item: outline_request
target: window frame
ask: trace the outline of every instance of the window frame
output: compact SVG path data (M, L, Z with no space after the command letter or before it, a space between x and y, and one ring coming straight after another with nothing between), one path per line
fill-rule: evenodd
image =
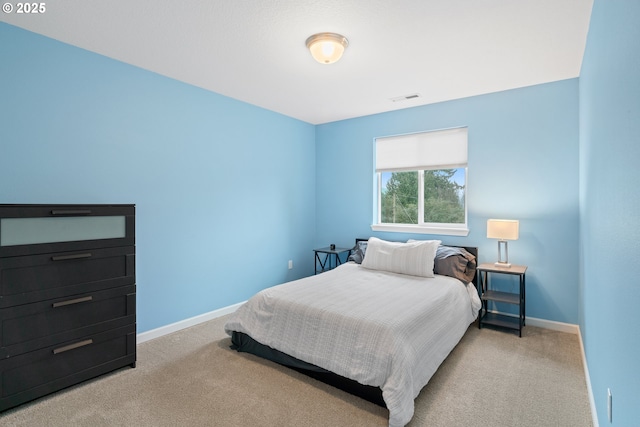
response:
M390 223L382 223L382 171L375 170L375 159L376 145L378 138L374 139L374 216L371 228L374 231L427 234L458 236L468 236L469 232L468 223L468 192L469 184L468 161L464 165L453 167L446 165L436 165L431 167L412 170L411 169L393 170L386 170L383 172L418 172L418 224ZM424 170L442 170L445 169L465 169L464 218L464 223L436 223L424 222ZM439 131L419 132L422 133L430 133Z

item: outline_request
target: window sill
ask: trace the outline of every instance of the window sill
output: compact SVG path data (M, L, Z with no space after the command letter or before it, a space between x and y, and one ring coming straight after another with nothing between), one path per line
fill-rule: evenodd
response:
M468 236L469 232L469 229L465 227L440 227L416 225L396 224L373 224L370 228L374 231L405 233L430 234L437 235L460 236Z

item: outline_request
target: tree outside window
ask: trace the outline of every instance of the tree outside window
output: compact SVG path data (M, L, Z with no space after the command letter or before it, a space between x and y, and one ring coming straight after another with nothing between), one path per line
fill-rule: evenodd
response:
M465 224L465 197L466 175L465 167L455 169L448 169L401 172L383 172L381 176L381 222L392 224L409 224L430 223ZM422 221L419 221L419 206L422 198L423 214ZM423 180L423 193L419 191L419 180Z

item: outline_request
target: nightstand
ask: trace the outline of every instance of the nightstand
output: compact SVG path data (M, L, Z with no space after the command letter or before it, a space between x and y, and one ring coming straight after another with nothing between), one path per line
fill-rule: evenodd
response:
M351 248L344 248L334 247L333 249L330 247L326 247L324 248L314 249L314 258L315 274L327 271L332 269L342 264L340 257L341 254L347 253L347 258L351 252ZM324 254L324 258L321 258L321 254Z
M526 293L525 286L525 274L528 266L513 265L509 268L499 267L492 263L483 263L476 268L479 276L479 294L482 301L482 305L480 309L478 326L488 325L517 330L521 338L522 335L522 329L525 324L526 315L525 298ZM490 281L490 275L494 274L514 275L519 277L519 293L513 293L491 290ZM488 312L488 301L517 305L519 308L519 312L518 316L512 316L495 312Z

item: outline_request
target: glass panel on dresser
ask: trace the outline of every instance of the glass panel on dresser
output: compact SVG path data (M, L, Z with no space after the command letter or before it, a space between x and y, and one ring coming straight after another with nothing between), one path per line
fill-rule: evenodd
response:
M126 237L126 225L125 216L89 216L91 217L29 218L0 218L0 246L8 246L76 241L121 238Z

